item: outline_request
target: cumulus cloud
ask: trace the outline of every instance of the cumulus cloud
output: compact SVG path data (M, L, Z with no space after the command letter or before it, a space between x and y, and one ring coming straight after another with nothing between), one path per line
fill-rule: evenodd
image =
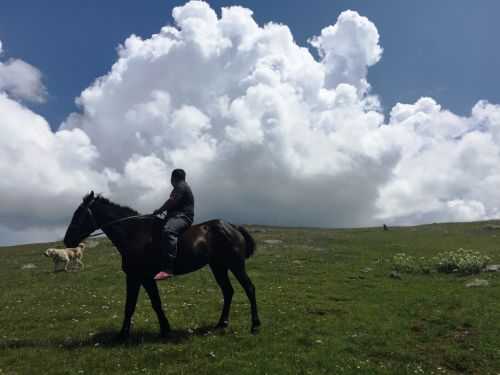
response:
M396 104L386 121L378 99L367 81L368 68L381 60L382 50L376 25L353 10L341 13L334 25L325 28L309 42L319 53L319 62L306 47L297 45L288 26L272 23L257 25L251 10L238 6L223 8L220 17L206 2L192 1L172 10L174 22L146 40L132 34L118 49L118 57L111 70L83 91L77 101L81 111L69 115L56 133L51 132L46 121L15 100L30 97L0 82L0 109L9 115L1 119L0 168L9 181L0 181L0 194L10 200L0 207L0 231L11 230L15 239L31 228L35 238L45 225L47 236L62 227L83 193L91 189L103 192L113 199L148 212L162 204L168 194L170 169L185 168L197 199L197 220L219 217L242 223L318 226L349 226L387 223L415 223L442 220L474 220L497 216L500 204L493 191L500 179L498 147L500 140L500 107L483 101L476 104L469 117L460 117L444 109L431 98L423 98L412 104Z
M5 62L0 62L0 92L6 92L17 98L37 102L42 102L45 100L46 90L42 82L42 74L38 69L22 60L16 59L10 59ZM2 45L0 41L0 56L3 52Z
M344 12L339 16L336 24L325 28L321 31L321 35L311 39L310 43L317 48L322 58L322 62L326 69L326 87L335 87L340 83L348 83L358 88L361 92L365 92L369 89L369 85L366 80L367 68L375 64L380 60L382 53L382 49L379 43L379 36L377 28L368 18L360 16L357 12L348 10Z
M383 121L376 98L358 90L366 80L366 68L378 59L372 54L379 53L377 29L365 18L354 12L342 13L333 33L326 31L313 43L330 55L335 52L332 40L346 38L345 45L355 41L367 58L358 62L359 54L342 47L336 55L348 63L351 70L342 76L330 68L332 58L327 57L328 63L316 61L309 50L296 44L288 26L270 23L261 27L255 23L249 10L239 7L224 8L220 19L206 2L192 1L173 10L174 26L167 26L145 41L136 36L129 37L119 49L119 58L107 75L100 78L77 98L83 112L69 116L62 129L83 129L100 151L104 164L116 169L120 176L117 186L128 186L128 191L143 191L143 195L128 195L129 201L152 207L143 197L159 198L157 191L166 189L161 180L145 185L128 171L131 165L154 162L167 170L181 166L187 170L198 197L199 218L222 216L231 220L279 224L342 225L369 223L373 215L379 186L385 183L398 156L393 145L377 141ZM336 86L329 78L336 75Z
M494 218L499 216L500 201L493 186L500 181L498 128L500 124L500 106L481 101L475 105L469 117L461 117L441 108L432 98L422 98L414 104L398 104L392 109L389 124L386 132L391 141L399 146L402 156L395 169L390 182L381 188L378 202L380 218L388 221L406 223L437 221L473 220Z
M36 99L42 84L38 81L31 85L24 75L24 71L15 69L9 72L10 85L2 85L2 69L14 64L27 66L39 76L38 71L20 60L14 60L6 65L0 64L0 140L0 221L1 243L20 242L35 240L47 240L54 239L54 233L60 233L66 220L70 217L76 203L92 184L98 189L108 192L105 171L95 169L95 162L98 157L98 151L84 132L79 129L52 132L46 120L33 112L18 101L20 97L27 99Z
M5 93L0 95L0 126L2 133L0 140L0 189L2 200L0 211L0 222L5 226L15 229L21 229L25 227L59 224L62 218L70 216L76 198L88 191L89 184L106 191L106 178L92 168L98 153L85 133L78 129L53 133L44 119L10 98Z

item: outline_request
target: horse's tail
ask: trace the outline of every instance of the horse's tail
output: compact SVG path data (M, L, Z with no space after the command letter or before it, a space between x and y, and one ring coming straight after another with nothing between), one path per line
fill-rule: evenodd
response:
M244 255L246 259L252 256L256 250L256 242L247 230L243 226L225 222L221 220L217 220L216 223L215 231L213 232L220 241L229 245L234 244L235 236L238 232L244 237L245 243L245 251Z
M243 226L239 225L235 226L238 230L243 236L245 240L246 244L245 254L245 258L247 258L251 257L254 253L256 249L256 243L252 236L250 234Z

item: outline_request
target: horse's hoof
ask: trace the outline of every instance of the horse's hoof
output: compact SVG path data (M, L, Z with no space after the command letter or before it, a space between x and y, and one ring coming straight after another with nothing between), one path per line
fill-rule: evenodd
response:
M260 321L259 321L252 323L251 333L253 334L257 334L259 333L261 324Z
M228 321L225 321L221 322L217 323L217 324L214 328L217 330L222 330L228 327L229 323Z
M129 333L123 332L117 333L114 337L113 341L117 342L121 342L126 341L129 337Z
M167 339L171 337L172 330L171 332L171 330L164 330L166 331L161 331L159 335L160 338L163 339Z

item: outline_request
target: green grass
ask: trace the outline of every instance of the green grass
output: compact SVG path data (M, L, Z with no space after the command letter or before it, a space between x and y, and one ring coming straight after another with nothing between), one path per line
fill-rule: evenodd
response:
M415 256L431 256L441 251L465 248L478 250L500 263L500 231L485 229L486 223L429 225L409 228L338 230L269 228L254 235L258 242L258 252L248 262L248 271L256 287L262 325L260 334L251 336L249 305L241 287L231 278L235 288L230 327L223 332L210 331L220 315L221 294L208 268L161 284L162 300L174 332L172 339L164 340L156 338L159 330L155 315L143 290L136 310L131 340L123 344L115 344L111 339L121 326L124 295L124 276L120 269L120 257L107 241L86 251L84 258L86 269L82 272L54 274L51 260L41 256L48 244L0 248L0 374L195 374L500 374L500 275L493 273L465 277L452 274L403 275L401 280L389 278L391 257L400 251ZM482 288L465 288L465 283L477 277L488 279L491 286ZM281 239L283 244L265 245L264 239ZM36 264L36 269L21 269L27 263Z

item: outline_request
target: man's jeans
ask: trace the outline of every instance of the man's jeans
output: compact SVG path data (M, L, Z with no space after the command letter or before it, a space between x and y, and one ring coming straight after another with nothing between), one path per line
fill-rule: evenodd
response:
M177 255L177 246L178 238L191 224L190 220L184 216L175 216L173 217L167 217L164 226L162 230L161 238L162 244L162 268L166 271L173 272L174 261Z

